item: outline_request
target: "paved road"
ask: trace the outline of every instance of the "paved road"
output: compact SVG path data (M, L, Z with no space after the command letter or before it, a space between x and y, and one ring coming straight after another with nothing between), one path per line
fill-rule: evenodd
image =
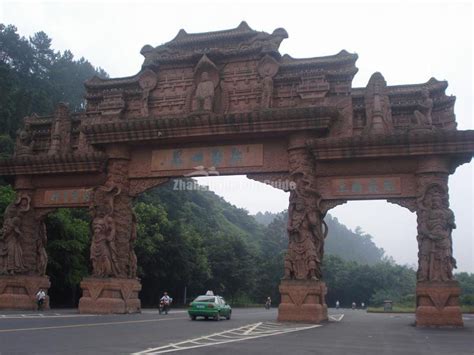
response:
M234 309L232 320L218 321L206 320L190 321L185 312L176 310L167 315L159 316L155 310L146 310L140 315L82 316L71 310L55 310L42 313L0 312L0 354L126 354L144 352L151 348L148 354L157 354L174 349L166 346L172 343L189 350L180 350L184 354L205 354L212 352L223 354L402 354L474 354L474 315L465 315L465 329L418 329L412 326L414 319L413 315L368 314L360 310L330 310L333 320L318 327L308 327L301 325L276 323L276 308L269 311L262 309ZM343 314L341 321L335 321Z

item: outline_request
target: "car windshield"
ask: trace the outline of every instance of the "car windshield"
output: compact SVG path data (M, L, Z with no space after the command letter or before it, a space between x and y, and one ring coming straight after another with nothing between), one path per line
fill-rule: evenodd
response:
M215 301L215 297L204 296L200 296L196 298L193 302L209 302L214 303Z

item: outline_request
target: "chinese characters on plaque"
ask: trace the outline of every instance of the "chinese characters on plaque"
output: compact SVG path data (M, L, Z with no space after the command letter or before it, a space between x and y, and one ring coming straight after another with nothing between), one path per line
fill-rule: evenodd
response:
M374 178L358 178L336 179L332 180L332 191L334 195L343 196L366 196L379 195L383 196L388 195L397 195L401 193L401 182L400 177L376 177Z
M247 145L234 145L197 148L166 149L153 151L151 167L152 171L164 171L191 170L200 167L207 169L213 168L212 171L216 171L220 168L243 167L263 166L263 144L249 144Z
M80 188L78 189L66 189L50 190L46 190L44 193L43 203L46 205L69 205L88 204L90 200L92 191L89 189Z

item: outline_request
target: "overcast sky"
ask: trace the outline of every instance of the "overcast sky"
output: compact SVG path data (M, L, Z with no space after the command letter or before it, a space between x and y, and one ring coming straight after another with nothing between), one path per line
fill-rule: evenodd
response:
M290 37L283 41L279 52L296 57L310 57L336 54L342 49L359 54L359 58L356 64L359 69L352 86L366 86L371 73L381 71L389 85L423 83L431 77L450 82L447 93L457 97L455 110L459 129L473 129L472 106L472 29L473 11L471 3L445 2L396 3L364 2L292 2L264 1L215 2L195 4L178 1L169 2L81 1L56 2L0 0L0 22L15 25L21 35L29 36L38 31L45 31L53 40L55 50L71 50L77 58L83 56L95 65L104 68L112 77L129 76L138 72L143 60L139 52L144 44L156 46L172 39L182 27L189 33L213 31L234 28L244 19L254 30L270 32L279 27L285 28ZM374 241L398 262L414 265L417 259L416 228L416 216L404 208L381 201L352 202L334 209L330 213L352 229L359 226L374 236ZM450 181L451 207L456 215L457 229L453 232L454 254L458 261L458 271L474 272L474 222L473 193L474 163L460 167ZM288 207L288 195L280 191L240 177L220 177L206 180L218 194L235 205L255 213L259 211L280 211Z

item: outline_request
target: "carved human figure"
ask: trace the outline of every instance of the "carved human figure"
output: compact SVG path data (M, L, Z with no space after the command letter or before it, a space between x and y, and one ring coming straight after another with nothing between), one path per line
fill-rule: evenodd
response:
M214 84L212 80L210 80L208 72L204 71L201 75L200 81L197 85L193 102L193 110L202 111L200 110L208 111L212 111L214 99L215 92L214 88Z
M47 234L46 227L44 222L40 222L39 233L38 237L36 241L37 266L38 275L43 276L46 274L46 270L48 261L48 256L45 248L47 243Z
M8 217L5 219L3 227L1 231L0 239L2 242L2 246L3 250L0 251L0 255L2 255L3 263L2 261L3 267L2 273L11 275L24 272L26 268L24 264L23 251L20 240L21 236L20 226L21 222L20 218L16 216L12 217Z
M273 90L273 81L272 77L268 75L269 76L265 76L262 80L262 92L261 107L264 108L270 108L272 104Z
M414 111L416 122L416 126L432 126L432 118L431 113L432 115L433 101L429 95L429 91L425 89L422 92L422 97L423 101L418 105L418 109Z
M288 211L289 215L288 225L289 243L288 252L285 258L285 279L306 279L319 280L321 277L321 262L323 254L324 242L325 235L322 231L322 220L320 211L318 209L318 195L310 186L310 182L302 175L296 176L296 189L290 192L290 203Z
M137 238L137 230L136 228L137 220L136 216L133 212L132 217L132 228L129 245L129 268L128 277L131 278L136 278L137 274L137 258L134 250L135 242Z
M452 230L456 228L453 212L448 208L447 193L439 185L434 185L428 188L420 203L418 214L418 234L417 238L419 247L419 266L417 274L418 281L445 281L454 279L452 270L456 267L456 262L452 255Z
M23 156L32 155L34 143L33 134L29 123L25 123L24 127L18 130L15 145L15 151L14 156L17 157Z
M92 224L93 230L93 237L91 245L91 259L93 267L93 276L100 277L105 277L118 276L120 272L117 256L117 250L115 244L115 239L116 233L115 226L115 222L113 218L109 216L102 217L95 217Z
M390 101L387 92L387 88L386 81L380 72L375 72L371 77L367 86L364 99L366 108L366 113L367 123L363 133L368 134L390 134L393 130L392 116L391 114Z

